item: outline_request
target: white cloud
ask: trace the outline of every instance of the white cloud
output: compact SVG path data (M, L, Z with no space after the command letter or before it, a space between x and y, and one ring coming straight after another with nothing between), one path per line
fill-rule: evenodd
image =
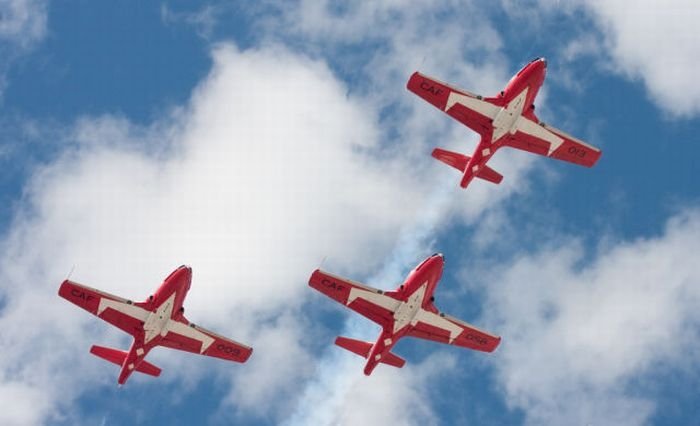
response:
M310 384L304 388L300 404L285 424L292 425L302 425L315 424L322 425L391 424L414 425L437 424L438 417L433 413L429 396L432 381L438 380L456 366L455 358L438 351L419 364L408 364L400 370L387 366L380 366L369 376L363 376L362 371L365 360L337 347L330 347L317 366L315 375ZM352 320L347 323L347 334L355 337L370 332L369 324L364 320Z
M23 383L7 381L0 387L0 400L4 401L1 418L4 425L15 425L38 424L46 414L50 405L49 401L40 388L33 387Z
M278 48L241 52L224 44L215 50L213 72L197 89L189 105L147 129L136 128L126 121L107 117L81 120L75 128L73 147L34 178L25 195L25 203L3 245L1 281L6 304L0 314L3 353L0 359L0 393L7 393L18 382L27 387L25 397L42 409L19 421L28 424L57 414L99 377L101 382L115 380L117 370L86 353L90 343L115 344L97 336L109 327L55 296L58 285L73 265L78 265L72 279L131 298L147 297L171 269L184 262L194 266L193 286L186 303L190 319L263 350L274 351L276 338L290 327L275 328L276 319L300 315L298 309L305 299L308 275L326 254L339 268L372 269L392 245L401 225L410 219L423 197L421 184L392 166L392 159L383 158L381 162L362 152L371 151L378 141L372 110L346 95L346 90L323 64ZM249 365L225 365L243 378L253 375L264 389L254 395L269 397L299 376L286 374L309 360L307 351L299 346L282 364L278 357L255 353ZM167 359L196 364L196 360L163 352L161 356ZM81 359L81 375L64 366L75 359ZM178 377L177 369L166 369L159 381ZM267 332L257 333L259 323L272 322ZM12 422L11 418L0 412L0 423ZM33 323L29 330L22 326L29 317Z
M216 371L232 378L233 387L224 404L248 414L259 412L259 404L284 394L285 404L277 404L265 415L273 419L296 409L293 390L315 373L315 360L305 343L307 326L301 308L309 295L306 281L311 270L327 255L330 268L361 274L374 270L396 244L385 278L412 266L410 262L427 253L433 227L460 204L461 191L444 177L410 169L410 155L377 156L380 137L372 104L346 95L347 91L323 64L275 46L243 52L224 44L214 51L214 69L196 90L189 104L145 129L111 116L78 120L63 156L35 174L3 247L1 289L7 304L0 313L0 327L11 331L0 336L5 351L0 359L0 393L23 385L26 404L40 409L0 413L1 422L35 423L52 418L72 415L64 410L86 389L115 380L116 369L86 353L91 343L120 346L119 334L54 295L60 282L75 264L74 280L134 299L148 296L171 269L184 262L194 266L193 286L186 303L190 319L255 347L254 357L244 366L215 364ZM161 381L180 379L191 390L210 365L167 351L156 351L151 358L165 370ZM398 384L384 387L404 391L393 412L401 412L424 391L416 379L396 379ZM64 367L81 358L81 374ZM470 206L472 212L491 204L484 199ZM29 316L34 320L30 331L20 326ZM359 370L352 369L351 378L364 377ZM438 180L442 189L430 196ZM428 403L418 411L426 418ZM130 387L147 380L133 378Z
M632 79L640 79L645 85L651 100L661 108L674 116L684 117L697 115L700 111L700 88L695 81L695 70L700 67L700 33L696 24L700 18L700 5L695 0L647 0L630 3L624 0L607 1L590 0L579 2L580 7L589 13L602 33L602 43L590 34L582 34L580 40L574 40L572 46L565 51L569 54L597 54L610 63L614 69ZM542 8L551 10L552 1L540 1ZM595 50L591 49L591 41L598 43ZM565 10L575 10L570 4Z
M652 98L665 109L676 115L687 115L700 113L700 88L695 82L695 71L700 65L700 31L695 27L700 17L700 6L696 1L688 0L660 1L647 0L642 2L635 2L633 6L623 1L610 2L598 1L589 4L599 19L611 48L612 55L619 67L630 76L643 78Z
M454 219L473 224L487 209L497 209L501 201L517 192L527 190L527 183L521 178L530 168L533 158L504 150L493 161L495 167L507 177L500 187L475 181L466 193L457 186L458 174L428 156L433 147L440 146L463 152L470 151L477 136L405 89L410 73L419 70L472 91L495 95L506 84L509 75L500 37L481 8L469 4L465 5L396 1L351 3L339 6L331 2L302 1L284 9L281 26L275 20L267 29L280 38L298 40L303 47L318 55L331 55L339 68L351 74L357 84L352 88L385 117L381 122L383 140L388 141L383 152L404 158L407 172L415 176L434 176L438 186L432 196L420 208L420 213L407 222L393 252L369 283L382 288L392 288L404 278L403 273L431 251L435 230ZM364 378L356 359L351 369L342 360L346 356L331 352L324 355L312 381L307 383L291 424L356 424L366 422L376 424L386 417L390 423L420 424L434 417L429 403L416 404L415 400L429 401L428 384L422 377L405 378L413 371L403 371L401 377L391 372L378 383ZM356 392L371 392L373 397L363 400L362 411L347 401L359 401ZM376 330L370 331L365 328L362 333L351 333L353 337L370 340L376 338ZM371 391L375 386L394 391L381 397ZM411 380L410 390L402 382Z
M0 65L0 97L9 83L6 75L10 67L17 57L25 53L38 42L44 38L47 32L48 0L0 0L0 54L4 58Z
M504 339L494 364L510 405L526 411L528 424L646 424L654 410L654 398L635 385L664 365L674 368L693 368L694 361L686 356L700 350L695 337L700 320L698 313L700 273L695 260L700 244L700 211L690 210L672 218L661 236L614 244L601 249L592 259L588 259L577 241L566 241L535 253L521 256L513 264L496 266L497 271L488 278L485 323L500 332Z
M43 38L46 32L47 12L48 6L46 0L0 0L0 39L25 47Z
M439 134L443 137L449 119L406 90L406 83L413 71L420 70L473 91L494 94L501 90L510 76L506 59L501 50L503 42L482 8L470 5L440 4L430 1L389 1L353 2L341 6L329 1L305 1L283 6L281 18L263 27L269 32L268 37L303 41L301 48L323 56L331 56L335 66L352 76L356 83L353 88L379 108L395 107L397 111L384 124L392 131L397 131L401 140L420 141L416 146L409 144L409 148L426 148L425 141L430 137L429 146L439 141L432 140ZM470 132L460 125L460 137L465 140ZM425 155L421 150L420 159Z
M304 322L303 303L309 296L306 281L311 270L327 255L330 269L365 277L390 255L378 276L389 286L431 246L435 226L455 217L472 222L526 185L522 177L529 169L533 156L503 151L492 162L506 177L501 187L476 181L467 193L457 187L457 173L427 157L435 145L463 151L471 133L405 90L405 82L415 68L484 94L498 91L509 77L498 34L476 7L438 8L426 2L416 6L392 2L371 6L359 2L351 20L370 37L381 38L382 48L346 62L364 82L351 92L320 61L292 53L267 39L261 49L240 52L225 43L214 50L214 70L197 88L189 104L143 129L117 117L87 117L76 124L71 149L34 178L2 252L0 277L8 304L0 313L0 327L19 330L0 337L3 347L12 347L0 359L0 394L18 381L33 391L42 388L39 413L21 423L33 423L59 414L86 388L115 380L116 369L90 358L81 376L62 368L68 360L89 358L87 350L97 332L108 328L54 296L56 288L72 264L78 265L73 279L132 298L146 297L172 268L183 262L194 266L193 286L186 305L191 320L255 346L256 352L246 366L217 364L216 371L228 373L234 385L224 405L255 413L257 405L283 395L287 400L265 415L275 419L295 410L297 420L325 418L323 413L298 411L295 398L316 392L316 382L340 381L341 386L329 389L339 399L370 405L362 415L417 420L430 418L425 374L409 375L423 366L379 374L373 381L380 392L367 401L361 368L334 371L318 370L299 330L290 328L289 322ZM277 33L314 41L307 51L316 58L323 47L341 52L346 35L342 20L319 29L303 21ZM153 355L164 368L163 380L181 379L191 386L208 370L195 360L165 351ZM330 420L342 423L360 420L351 403ZM28 335L16 328L31 314L38 325ZM289 391L320 371L320 377L298 395ZM54 349L35 361L35 342ZM38 299L47 307L40 315L32 313ZM193 367L180 372L174 367L186 362ZM286 18L296 17L296 10L287 10ZM255 386L246 387L255 376Z
M160 9L160 13L161 21L167 25L183 24L192 27L201 38L210 39L219 21L218 17L223 14L226 8L223 4L207 4L200 9L195 11L177 11L172 9L167 3L162 3Z

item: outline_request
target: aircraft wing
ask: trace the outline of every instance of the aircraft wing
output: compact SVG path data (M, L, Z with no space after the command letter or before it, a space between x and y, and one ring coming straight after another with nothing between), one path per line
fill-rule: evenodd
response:
M408 331L407 335L410 336L485 352L492 352L499 345L501 338L481 330L465 322L442 313L434 313L427 310L424 310L419 313L416 324Z
M315 270L312 274L309 280L309 285L320 292L366 317L383 327L391 327L393 323L393 315L400 302L389 296L383 291L337 276L328 273L320 270Z
M246 362L252 353L252 348L245 345L222 336L191 323L183 317L181 320L172 321L168 323L168 332L159 343L161 346L193 353L242 363Z
M538 123L522 115L517 122L515 134L506 141L507 145L530 152L589 167L593 166L601 156L601 150L555 128L542 123Z
M136 305L131 301L66 279L60 286L58 294L65 299L109 323L132 335L134 335L142 329L142 325L150 312Z
M491 122L501 107L482 97L454 87L416 71L408 81L407 88L425 100L476 132L482 134L492 128Z

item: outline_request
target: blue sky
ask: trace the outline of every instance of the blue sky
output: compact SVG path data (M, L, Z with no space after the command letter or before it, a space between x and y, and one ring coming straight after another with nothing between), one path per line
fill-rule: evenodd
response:
M696 424L700 317L700 270L695 259L700 242L696 156L700 98L693 71L700 65L700 36L694 26L700 7L690 2L642 2L631 12L624 2L453 2L270 2L61 3L26 0L0 5L0 50L6 55L1 96L0 251L0 337L0 398L13 407L0 414L2 424L392 424ZM537 103L539 118L603 149L602 159L592 170L502 149L490 164L506 177L500 186L475 181L466 192L458 189L458 175L428 156L436 145L470 153L477 137L404 89L409 75L417 69L476 93L495 94L521 66L538 55L548 58L548 75ZM504 337L495 354L482 354L406 338L395 351L409 362L404 369L379 368L369 379L362 374L362 360L331 345L336 334L373 341L379 330L306 287L307 278L323 259L325 268L380 288L391 289L423 258L439 250L448 262L435 298L440 309ZM252 359L242 366L156 349L148 359L164 369L160 379L134 376L124 388L116 388L117 369L88 354L91 343L126 348L129 339L54 296L58 286L72 268L74 280L133 299L145 298L172 269L186 262L194 267L193 285L186 303L189 319L256 348Z

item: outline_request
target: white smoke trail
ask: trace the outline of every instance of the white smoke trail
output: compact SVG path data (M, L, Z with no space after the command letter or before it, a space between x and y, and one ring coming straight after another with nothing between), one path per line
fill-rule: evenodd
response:
M362 363L357 356L335 347L329 347L319 362L316 377L306 385L298 402L296 411L285 424L289 426L321 425L338 424L338 412L347 401L347 397L357 383L368 379L362 372ZM426 246L430 245L434 229L445 217L455 199L454 188L454 176L450 176L450 182L436 182L437 191L431 196L429 202L421 212L414 223L403 229L397 243L380 271L367 281L373 285L378 283L387 289L395 289L403 280L402 273L420 258L427 257L430 253L426 252ZM378 328L352 312L345 323L341 334L356 338L364 336L375 336L366 340L375 340Z

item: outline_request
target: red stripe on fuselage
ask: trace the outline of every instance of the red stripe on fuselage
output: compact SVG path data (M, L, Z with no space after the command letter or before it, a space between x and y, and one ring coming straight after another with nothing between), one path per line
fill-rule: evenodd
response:
M403 285L398 288L395 292L398 300L405 301L418 290L421 286L427 282L427 286L424 295L421 308L434 313L438 313L432 302L433 294L441 277L444 266L444 256L440 254L435 254L425 260L409 273ZM395 333L390 329L384 328L381 334L371 349L367 358L367 362L364 371L365 375L370 375L374 369L391 351L394 346L400 339L406 335L411 326L408 324Z

